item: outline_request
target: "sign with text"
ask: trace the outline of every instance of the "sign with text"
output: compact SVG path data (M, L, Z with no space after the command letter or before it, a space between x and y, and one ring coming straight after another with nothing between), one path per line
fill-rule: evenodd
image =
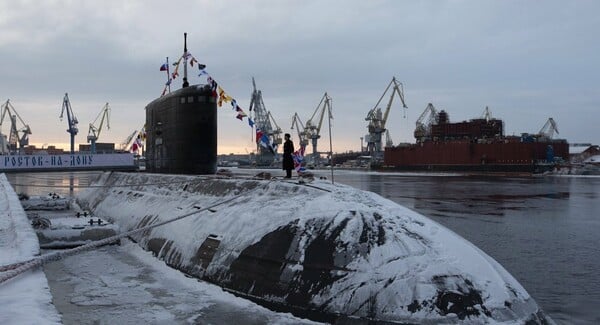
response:
M50 170L55 169L63 170L76 169L128 168L134 168L134 163L133 154L127 153L121 153L117 154L79 154L47 155L0 155L0 171L29 170L46 169Z

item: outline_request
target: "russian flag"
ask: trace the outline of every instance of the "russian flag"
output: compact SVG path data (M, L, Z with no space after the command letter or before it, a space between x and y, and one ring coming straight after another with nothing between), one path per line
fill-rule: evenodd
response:
M161 64L160 71L166 71L168 69L168 65L167 63L164 63L162 66Z

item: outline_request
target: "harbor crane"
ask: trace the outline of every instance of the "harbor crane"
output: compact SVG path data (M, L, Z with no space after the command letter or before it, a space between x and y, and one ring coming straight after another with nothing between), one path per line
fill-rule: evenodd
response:
M482 118L486 120L488 122L493 119L490 111L488 106L486 106L484 111L482 115Z
M325 92L315 110L312 115L306 123L304 130L307 138L311 140L312 147L313 163L318 166L319 157L319 153L317 149L318 140L321 136L320 133L324 117L326 112L331 119L331 97Z
M110 112L110 108L108 103L106 103L98 115L93 122L89 124L89 129L87 139L88 143L91 143L91 153L94 154L96 153L96 142L101 133L104 122L106 119L106 125L108 129L110 129L109 116ZM100 122L98 126L95 125L100 117Z
M128 151L128 147L138 132L138 130L134 130L131 134L122 141L119 145L119 149L123 151Z
M273 144L278 146L278 145L282 144L282 140L281 136L282 130L278 125L275 120L270 111L268 111L268 116L270 121L274 127L272 130L271 135L273 139Z
M8 115L11 121L11 124L9 133L8 144L4 143L5 141L4 136L0 134L0 142L2 142L0 148L0 153L5 154L5 150L11 153L17 153L17 143L20 151L23 150L25 146L29 146L29 137L32 133L30 127L23 120L10 102L10 100L7 100L1 109L0 126L0 131L3 122L6 115ZM21 123L22 127L19 129L17 126L17 120ZM19 136L19 132L21 132L22 136Z
M306 147L308 144L308 138L305 126L300 119L299 114L295 113L292 119L292 123L291 127L292 131L295 127L299 140L299 144L302 148L302 146Z
M437 115L437 111L432 103L428 103L427 107L419 117L416 122L416 127L414 132L414 136L418 143L421 143L431 138L431 128L435 121Z
M559 132L556 124L552 117L550 117L538 133L539 137L544 137L549 139L553 139L554 133L558 134Z
M256 129L267 135L269 139L269 143L265 143L256 138L257 151L256 160L258 165L270 165L274 163L276 151L275 145L278 145L282 143L281 136L282 131L276 124L270 112L266 108L262 96L262 91L257 89L254 77L252 77L253 90L249 107L249 111L254 111L254 120ZM276 127L272 127L274 123Z
M78 132L78 126L77 128L78 121L73 112L71 106L69 98L66 92L63 101L62 109L59 118L62 121L65 110L67 114L67 118L68 128L66 131L70 134L70 153L73 154L75 150L74 151L75 144L74 139Z
M366 136L367 142L367 148L370 154L374 159L379 160L382 158L382 135L386 130L386 124L393 101L395 95L397 94L401 101L404 109L407 108L404 98L403 84L398 82L394 76L393 78L378 101L373 108L369 111L365 120L369 122L367 127L368 129L368 135ZM379 105L388 91L393 86L391 95L384 113L383 114Z

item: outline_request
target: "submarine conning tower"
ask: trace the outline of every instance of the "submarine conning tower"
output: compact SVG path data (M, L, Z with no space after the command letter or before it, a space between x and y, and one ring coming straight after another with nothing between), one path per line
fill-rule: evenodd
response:
M146 106L146 171L153 173L184 174L212 174L216 173L217 151L217 107L215 93L209 85L198 85L190 86L187 77L187 61L190 56L187 47L187 33L184 33L184 52L182 56L184 71L182 88L157 99ZM169 86L171 80L169 75Z
M217 107L216 100L209 85L192 85L172 92L153 101L146 106L146 171L153 173L186 174L212 174L216 173L217 153Z

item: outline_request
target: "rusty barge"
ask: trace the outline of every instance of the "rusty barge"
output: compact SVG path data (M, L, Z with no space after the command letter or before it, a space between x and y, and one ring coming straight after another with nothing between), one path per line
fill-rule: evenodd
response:
M417 126L414 133L416 140L415 144L403 144L385 148L382 170L417 171L442 171L488 173L541 173L553 169L557 164L568 161L569 155L569 145L565 139L552 139L552 132L541 132L537 134L524 133L520 136L504 136L504 124L502 120L493 118L487 113L485 117L457 123L450 123L448 114L443 110L437 112L430 103L426 112L430 112L429 122L423 122L423 115L417 122Z

